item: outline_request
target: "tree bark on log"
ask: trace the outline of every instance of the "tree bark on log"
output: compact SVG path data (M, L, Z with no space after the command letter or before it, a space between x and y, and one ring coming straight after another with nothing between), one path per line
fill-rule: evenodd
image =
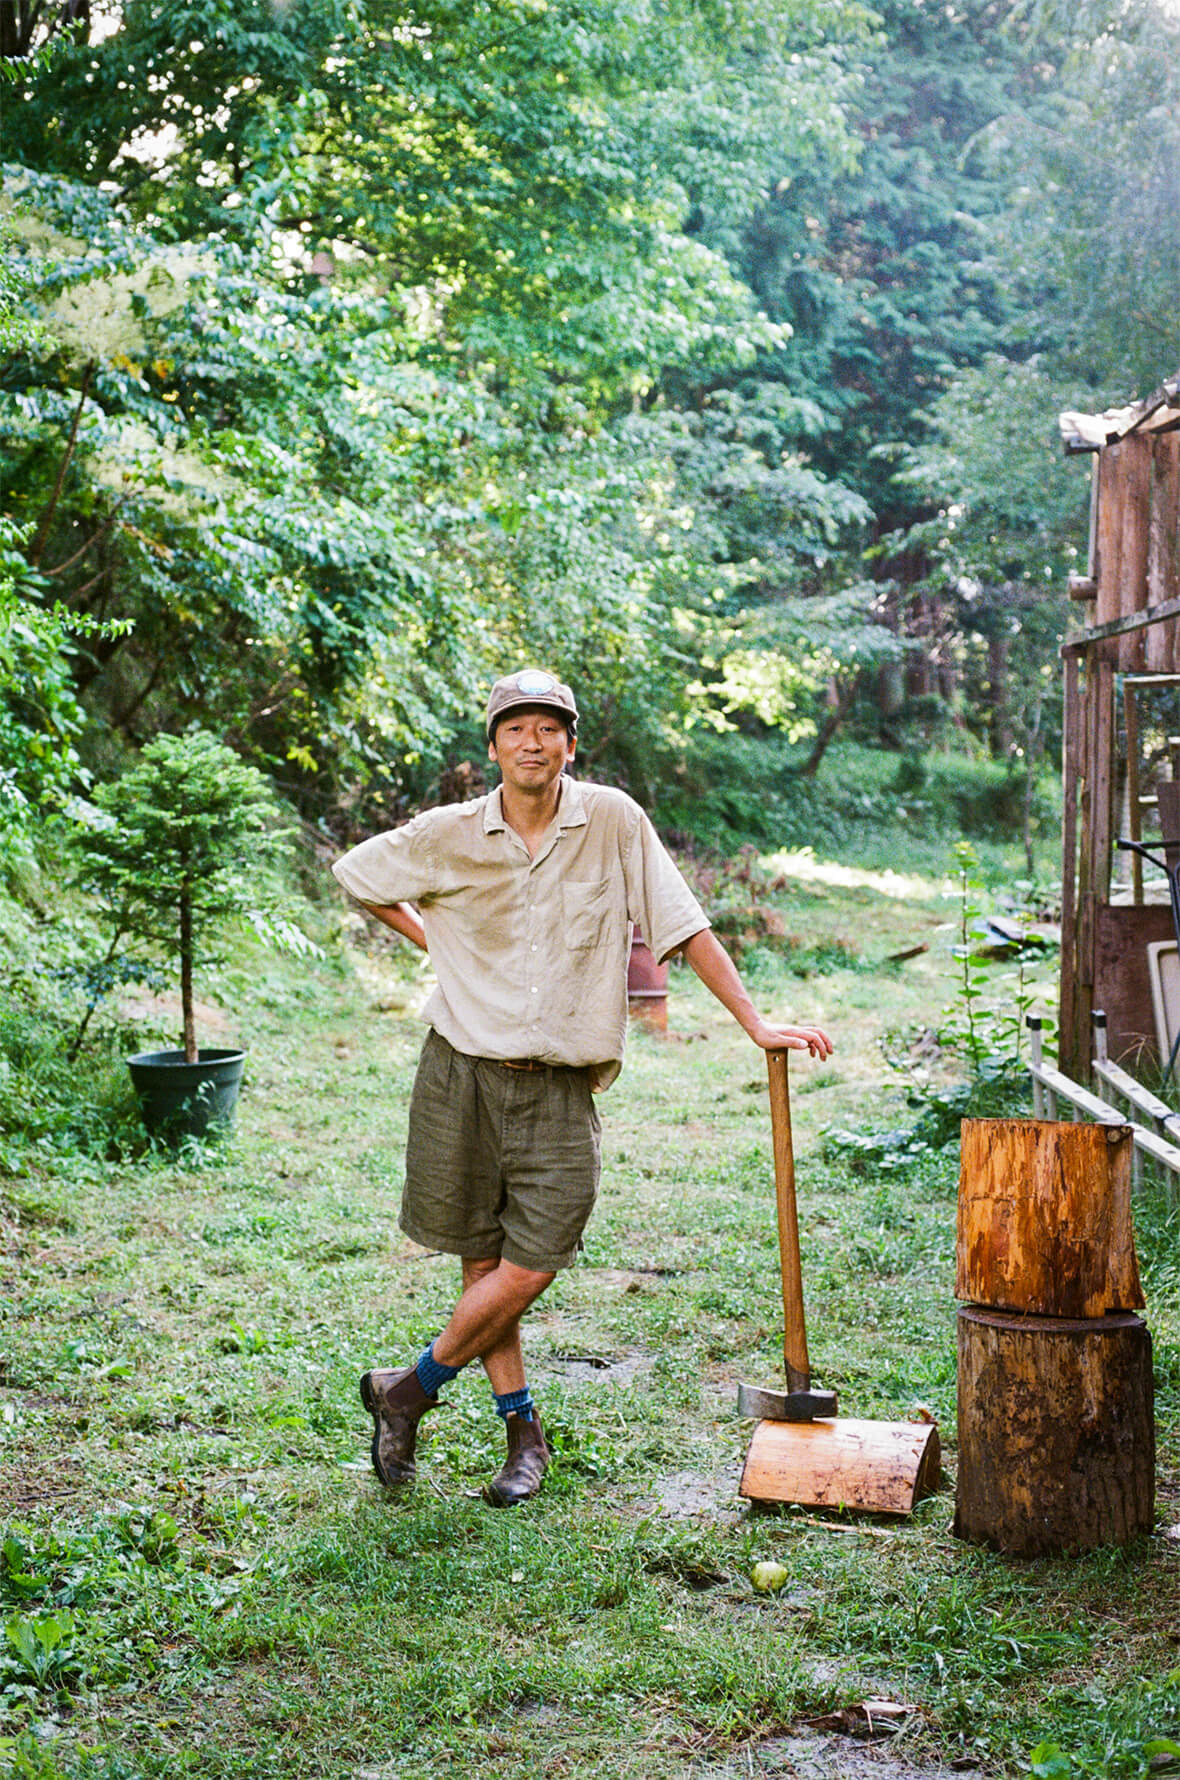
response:
M1016 1555L1045 1555L1122 1544L1153 1529L1155 1457L1151 1336L1142 1319L1129 1314L1087 1320L1023 1316L965 1306L959 1310L958 1472L954 1528L955 1536Z
M1144 1307L1136 1260L1131 1213L1132 1140L1129 1127L1037 1120L999 1119L963 1121L959 1199L956 1297L983 1305L1046 1316L1088 1318Z

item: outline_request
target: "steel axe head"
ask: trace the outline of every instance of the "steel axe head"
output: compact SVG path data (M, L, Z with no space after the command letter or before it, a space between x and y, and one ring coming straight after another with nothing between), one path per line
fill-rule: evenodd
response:
M793 1422L802 1422L837 1416L837 1394L833 1391L808 1388L783 1392L770 1390L739 1383L738 1394L738 1412L740 1417Z

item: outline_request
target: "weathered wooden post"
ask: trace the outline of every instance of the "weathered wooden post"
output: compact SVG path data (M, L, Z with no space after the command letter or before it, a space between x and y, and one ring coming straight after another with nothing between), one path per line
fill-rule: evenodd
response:
M959 1537L1016 1554L1037 1555L1123 1543L1152 1527L1154 1503L1154 1430L1150 1332L1135 1311L1143 1306L1131 1224L1131 1133L1128 1127L1014 1119L963 1121L956 1296L965 1301L958 1314L958 1476L954 1530Z

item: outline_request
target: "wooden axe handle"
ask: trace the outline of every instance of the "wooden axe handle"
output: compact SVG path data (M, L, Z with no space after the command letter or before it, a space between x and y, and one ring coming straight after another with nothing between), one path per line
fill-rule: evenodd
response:
M768 1050L767 1057L784 1315L784 1360L789 1391L810 1389L810 1367L805 1326L788 1079L788 1052Z

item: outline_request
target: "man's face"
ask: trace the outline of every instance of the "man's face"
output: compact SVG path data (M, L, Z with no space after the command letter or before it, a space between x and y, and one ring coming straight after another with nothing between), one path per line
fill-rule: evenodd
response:
M497 723L493 739L489 744L489 759L499 766L504 783L511 789L533 793L546 790L555 783L567 763L574 758L576 744L559 715L549 708L527 706L510 712Z

